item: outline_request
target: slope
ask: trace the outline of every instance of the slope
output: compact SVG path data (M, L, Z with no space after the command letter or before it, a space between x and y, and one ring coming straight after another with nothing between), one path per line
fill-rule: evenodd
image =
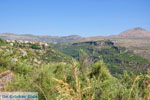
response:
M101 59L103 59L109 69L113 75L115 74L119 74L123 73L124 70L136 72L134 73L145 73L148 67L149 69L150 65L150 62L147 60L132 53L132 51L129 51L125 48L117 46L111 41L109 40L102 40L100 41L90 41L74 43L61 43L53 44L54 48L64 53L77 59L78 60L82 59L83 58L81 57L85 57L83 59L86 59L89 62L95 62ZM83 55L84 53L84 56Z

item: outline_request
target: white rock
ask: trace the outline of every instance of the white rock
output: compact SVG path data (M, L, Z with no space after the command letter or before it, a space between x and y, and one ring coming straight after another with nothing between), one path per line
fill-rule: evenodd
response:
M34 62L38 62L38 61L35 57Z
M12 46L15 44L11 43L9 44Z

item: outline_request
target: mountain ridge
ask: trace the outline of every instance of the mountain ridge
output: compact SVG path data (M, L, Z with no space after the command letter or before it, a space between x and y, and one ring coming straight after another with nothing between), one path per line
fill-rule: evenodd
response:
M21 34L7 33L1 33L0 36L0 38L7 40L21 40L34 41L49 42L69 42L70 41L82 39L84 37L82 37L78 35L61 36L57 36L43 35L39 35L25 34Z
M32 41L47 42L65 42L84 41L99 40L109 39L116 38L150 38L150 31L149 31L145 29L140 27L138 27L134 28L128 29L124 31L117 35L103 36L95 36L87 37L83 37L79 35L73 35L63 36L59 36L43 35L37 35L27 34L23 34L7 33L0 33L0 38L7 40L23 40Z

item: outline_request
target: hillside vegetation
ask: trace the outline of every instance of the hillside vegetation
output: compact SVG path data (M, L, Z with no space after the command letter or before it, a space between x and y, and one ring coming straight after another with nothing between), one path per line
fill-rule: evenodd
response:
M116 58L122 59L126 61L135 61L141 63L148 63L148 61L139 57L133 55L129 60L128 55L124 56L124 53L131 54L126 52L124 48L115 47L111 41L90 42L86 43L72 44L67 46L63 44L60 48L64 51L66 51L62 48L70 48L64 54L52 48L51 45L49 46L39 45L39 43L30 44L28 43L18 43L16 42L12 44L0 39L0 82L1 82L0 87L0 91L7 91L38 92L39 100L150 100L150 72L148 71L144 74L135 74L131 72L129 73L126 71L116 77L112 76L106 66L109 65L104 63L112 57L116 57L106 55L112 52L118 57ZM7 81L3 82L1 79L6 75L13 76ZM73 47L75 51L69 50ZM124 52L120 57L120 52ZM64 55L68 53L70 56ZM75 59L71 58L72 55ZM76 51L79 50L79 52ZM102 54L102 56L99 55Z
M108 68L113 75L116 74L122 74L124 70L127 70L128 72L132 71L135 73L146 73L146 70L150 67L150 63L148 60L136 55L131 51L123 47L116 46L113 41L107 40L102 40L100 41L88 41L84 42L70 43L61 43L53 44L54 48L66 54L67 55L71 56L78 60L80 60L82 54L87 61L92 63L100 60L104 60L104 61L107 65Z

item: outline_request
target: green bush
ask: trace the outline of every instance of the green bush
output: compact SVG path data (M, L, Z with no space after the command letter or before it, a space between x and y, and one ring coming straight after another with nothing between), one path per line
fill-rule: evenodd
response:
M41 49L41 48L39 44L32 44L31 47L33 49Z
M134 73L128 74L126 71L122 76L121 74L119 79L118 79L112 76L106 67L103 61L100 61L95 64L90 72L85 71L81 72L80 68L82 67L78 62L74 61L73 61L72 65L56 64L54 64L42 65L38 67L34 67L29 65L25 65L26 62L19 64L17 64L16 69L14 69L16 76L12 82L8 84L7 89L7 91L27 91L31 92L31 91L40 93L39 94L39 99L42 100L55 100L59 99L70 100L70 99L77 100L140 100L138 99L148 100L150 93L149 88L150 76L146 75L142 75L142 74L138 76L133 74ZM84 67L90 68L89 65L85 65ZM83 62L86 63L88 62Z

